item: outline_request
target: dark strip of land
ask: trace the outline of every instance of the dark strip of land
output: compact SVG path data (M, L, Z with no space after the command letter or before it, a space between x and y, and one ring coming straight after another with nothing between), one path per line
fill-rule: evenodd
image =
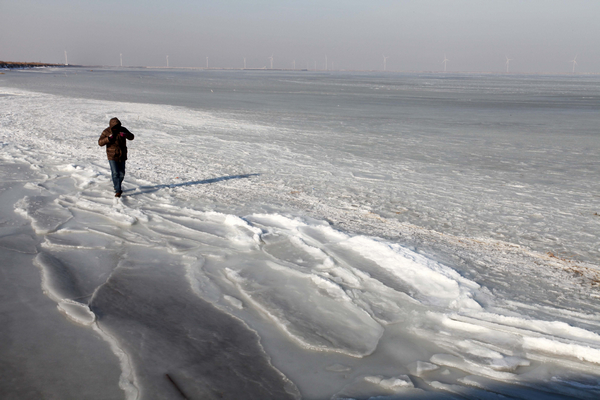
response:
M63 64L55 64L36 62L10 62L0 61L0 69L21 69L25 68L46 67L59 67L66 66Z

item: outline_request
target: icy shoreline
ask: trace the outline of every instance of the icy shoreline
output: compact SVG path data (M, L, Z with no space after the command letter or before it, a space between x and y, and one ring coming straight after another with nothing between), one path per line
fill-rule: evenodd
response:
M252 362L266 380L260 386L282 396L313 398L389 395L473 394L482 389L489 396L518 392L591 399L597 394L600 347L596 265L572 262L499 241L458 237L391 220L366 210L337 209L307 190L295 193L287 183L263 176L269 170L257 164L202 164L207 170L194 167L195 157L186 156L186 138L152 128L158 120L145 120L132 147L124 200L111 199L108 171L102 150L95 146L98 130L113 113L126 116L155 114L185 124L184 116L211 125L211 115L184 112L174 107L82 100L67 132L58 114L69 99L3 88L10 96L0 97L5 109L0 132L3 166L26 165L36 174L17 176L17 181L26 181L14 209L30 222L40 243L34 249L46 292L72 320L109 330L131 362L132 374L124 368L121 389L134 382L127 398L175 390L163 375L169 373L185 393L203 396L233 389L230 381L207 373L215 364L245 375L248 363L239 357L255 344ZM242 145L208 137L198 137L213 153L212 162L227 152L243 152ZM157 159L156 146L169 144L176 160ZM198 362L213 343L219 350L210 362ZM9 232L1 237L12 252L17 242ZM419 254L395 242L399 239L419 250ZM397 232L396 241L383 239L389 231ZM249 399L262 396L245 387ZM367 227L371 235L350 234ZM268 196L269 202L261 206L260 196ZM203 319L215 307L209 323Z

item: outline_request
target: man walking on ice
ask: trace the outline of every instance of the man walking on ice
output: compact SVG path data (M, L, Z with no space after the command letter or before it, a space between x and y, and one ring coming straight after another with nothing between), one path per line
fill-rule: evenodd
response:
M103 131L98 141L99 146L106 146L108 160L111 168L113 185L115 193L115 197L121 197L122 191L121 184L125 175L125 165L127 158L127 140L134 140L134 135L125 128L117 118L112 118L109 123L109 127Z

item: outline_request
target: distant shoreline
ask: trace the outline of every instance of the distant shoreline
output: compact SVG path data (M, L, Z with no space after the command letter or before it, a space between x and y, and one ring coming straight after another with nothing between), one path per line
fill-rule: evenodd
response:
M295 69L287 68L254 68L204 67L177 67L155 66L124 66L122 67L116 66L59 64L35 62L10 62L0 61L0 69L26 69L44 67L57 67L61 68L65 67L80 68L117 68L130 69L134 68L145 69L160 69L164 70L168 69L177 70L201 70L224 71L264 71L307 72L367 72L390 73L421 73L447 75L477 74L494 75L567 75L579 76L600 75L600 73L594 72L512 72L507 73L500 71L443 71L421 70L389 70L385 71L379 70L357 70L345 69L327 70L321 69L317 70L302 68Z
M0 69L23 69L27 68L46 67L61 67L72 66L70 65L35 62L14 62L0 61ZM76 67L73 64L72 67ZM79 67L79 65L76 66Z
M575 76L600 75L599 72L518 72L488 71L448 71L426 70L388 70L366 69L362 70L358 69L308 69L304 68L300 69L284 68L245 68L223 67L177 67L155 66L132 66L128 67L108 66L104 66L101 68L129 68L173 70L194 70L217 71L273 71L296 72L352 72L383 73L392 74L396 73L415 74L429 74L452 75L467 75L471 74L492 75L509 75L513 76L526 75L536 76L537 75L560 75Z

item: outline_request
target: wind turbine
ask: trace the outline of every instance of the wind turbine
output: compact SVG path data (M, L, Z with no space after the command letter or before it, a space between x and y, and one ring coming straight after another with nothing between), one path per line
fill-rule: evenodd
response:
M385 56L386 55L383 55L384 63L384 71L386 71L386 66L387 58L390 58Z
M270 66L272 70L273 68L273 55L268 58L270 61Z
M122 53L120 53L120 66L122 67L123 66L122 57Z
M246 69L246 57L243 58L244 64L244 69Z
M326 54L325 57L325 62L326 60L325 65L325 71L329 70L328 69L328 59Z
M569 62L573 63L573 67L572 72L575 73L575 67L577 64L576 60L577 56L577 54L574 59L571 61Z
M65 49L64 53L65 55L65 65L68 65L67 51Z
M293 70L297 69L296 68L296 62L294 59L293 64Z
M209 61L208 63L209 59L209 58L207 55L206 60L206 69L210 68L209 67Z
M505 55L506 59L506 72L509 73L509 64L511 60L512 62L512 59L510 59L506 56Z
M444 56L444 60L442 62L444 65L444 72L446 72L446 65L449 60L450 62L450 60L446 58L446 53Z
M167 68L169 67L169 56L168 55L166 56Z

